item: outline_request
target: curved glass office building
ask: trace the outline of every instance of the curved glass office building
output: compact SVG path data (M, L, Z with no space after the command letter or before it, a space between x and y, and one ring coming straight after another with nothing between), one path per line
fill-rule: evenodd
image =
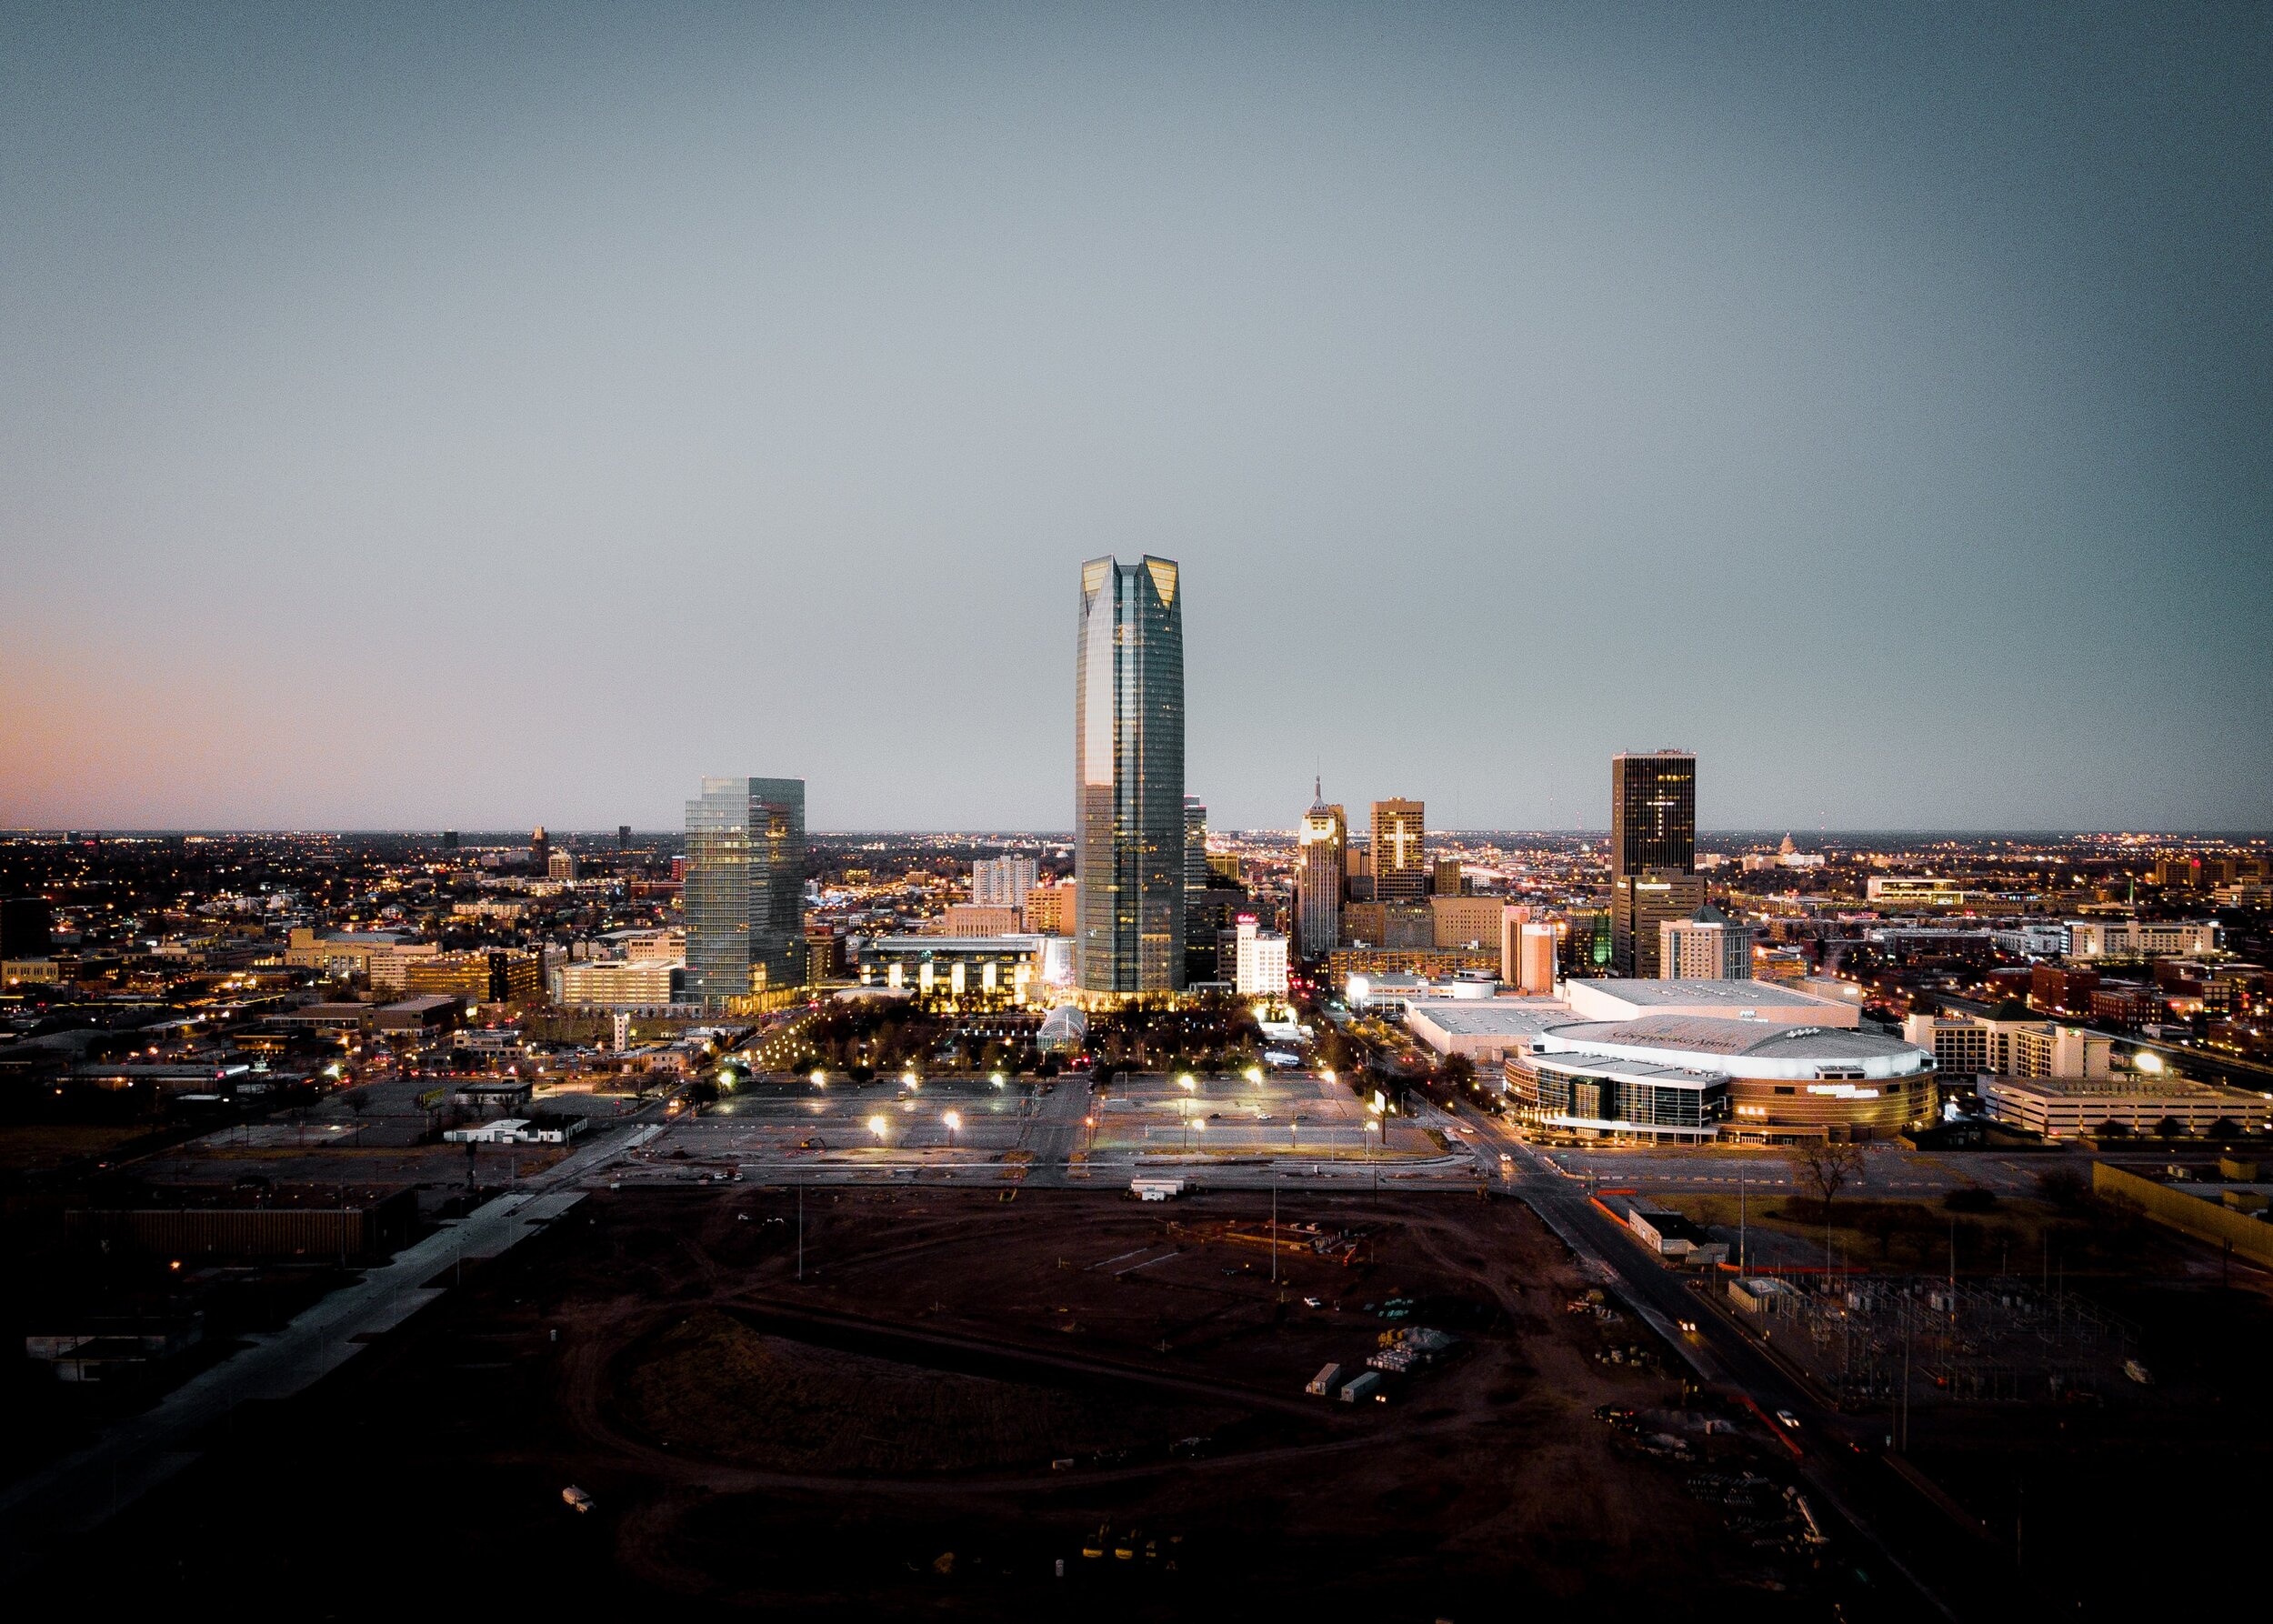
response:
M1105 556L1083 565L1076 665L1076 974L1081 990L1106 993L1167 991L1183 986L1185 953L1184 680L1178 566L1148 555L1129 566Z

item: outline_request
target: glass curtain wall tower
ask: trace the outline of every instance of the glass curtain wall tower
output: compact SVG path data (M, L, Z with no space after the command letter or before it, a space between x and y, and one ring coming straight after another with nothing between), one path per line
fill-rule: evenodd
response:
M1177 565L1147 555L1136 565L1123 566L1108 556L1083 565L1076 663L1076 970L1078 987L1091 993L1137 993L1180 989L1185 974L1184 667Z
M686 996L708 1007L723 1007L727 1000L803 985L808 971L803 929L803 897L806 876L805 784L802 779L705 777L700 797L686 803L686 855L683 902L686 928Z

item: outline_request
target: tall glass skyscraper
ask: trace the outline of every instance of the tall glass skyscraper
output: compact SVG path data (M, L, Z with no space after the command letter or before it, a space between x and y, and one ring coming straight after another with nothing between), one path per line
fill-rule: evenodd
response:
M1147 556L1126 567L1108 556L1083 565L1076 665L1076 964L1077 985L1086 991L1126 993L1174 990L1185 983L1184 676L1177 565Z
M802 916L806 875L805 785L802 779L705 777L700 797L686 803L686 856L683 904L687 933L686 996L716 1008L728 999L805 984L807 969Z

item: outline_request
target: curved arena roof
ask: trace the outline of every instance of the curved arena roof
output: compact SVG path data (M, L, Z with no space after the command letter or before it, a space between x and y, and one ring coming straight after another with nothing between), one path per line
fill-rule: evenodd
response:
M1794 1079L1832 1076L1868 1078L1910 1076L1934 1068L1930 1054L1901 1039L1852 1029L1747 1019L1668 1015L1618 1021L1570 1023L1551 1028L1533 1042L1536 1052L1587 1055L1716 1073L1731 1078Z

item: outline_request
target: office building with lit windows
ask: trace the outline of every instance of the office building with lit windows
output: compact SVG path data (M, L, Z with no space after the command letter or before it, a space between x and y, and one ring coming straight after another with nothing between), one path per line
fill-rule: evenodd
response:
M1317 959L1333 951L1339 940L1347 822L1342 807L1323 802L1322 783L1314 783L1314 800L1303 818L1297 833L1296 947L1303 959Z
M1670 750L1648 753L1622 753L1613 757L1611 856L1613 878L1654 868L1693 874L1696 867L1696 757L1686 751Z
M1185 919L1184 671L1178 566L1149 555L1126 566L1108 556L1083 565L1076 671L1076 802L1075 945L1076 984L1085 993L1124 994L1176 990L1185 981Z
M1659 921L1658 978L1695 980L1702 979L1743 980L1752 977L1752 930L1707 904L1683 919Z
M1416 800L1394 798L1373 803L1370 849L1373 875L1373 898L1382 902L1423 902L1429 893L1432 874L1424 857L1425 803Z
M686 849L683 899L686 927L686 997L710 1007L804 985L807 968L803 927L803 895L806 877L805 782L787 778L705 777L700 797L686 803Z

